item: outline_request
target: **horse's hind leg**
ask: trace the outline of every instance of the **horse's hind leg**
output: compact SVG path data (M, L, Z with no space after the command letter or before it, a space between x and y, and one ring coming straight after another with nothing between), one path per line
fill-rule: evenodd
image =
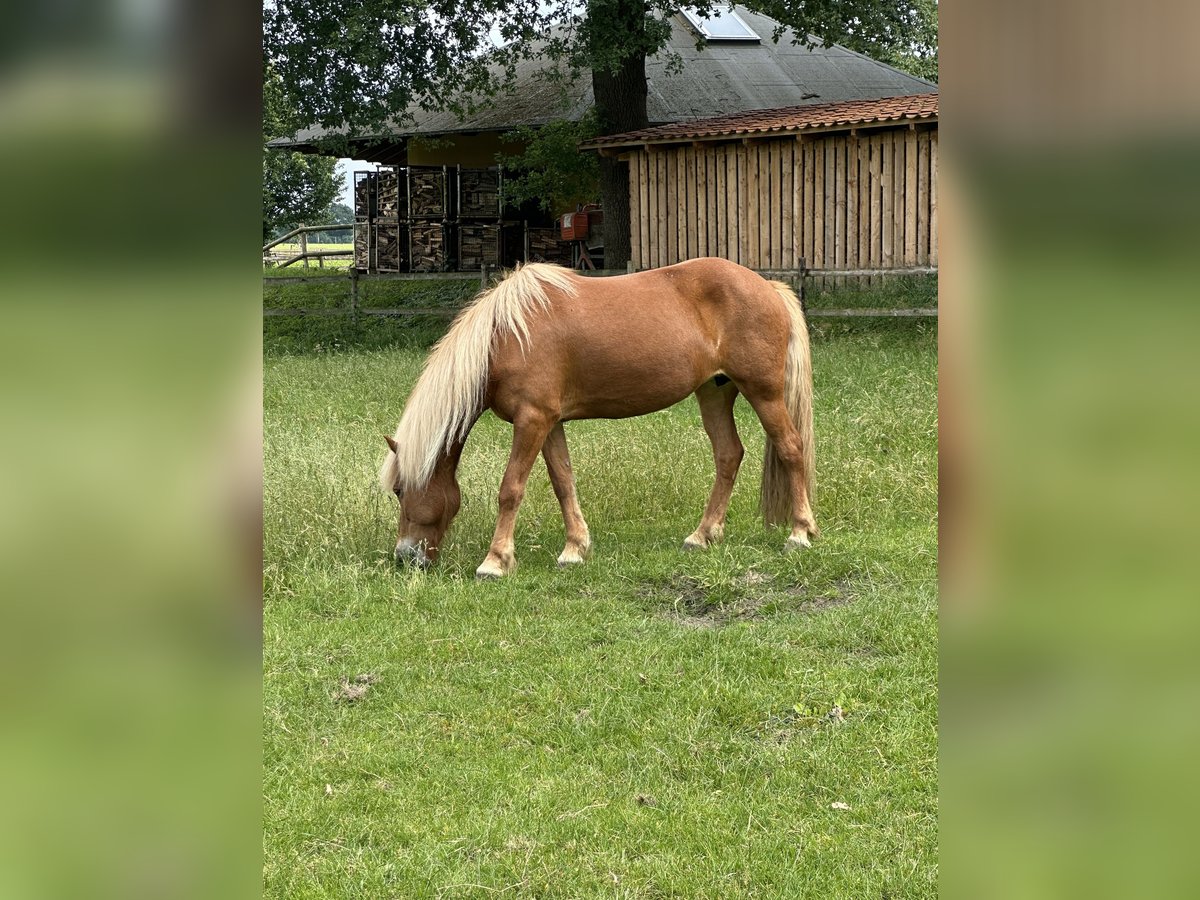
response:
M789 550L810 547L810 540L817 532L806 485L805 458L801 437L789 414L780 391L742 382L740 390L753 407L787 474L791 496L792 516L792 530L785 547Z
M732 409L739 389L731 380L720 386L709 380L696 391L705 429L712 443L716 472L711 493L699 527L684 540L684 549L703 549L723 536L725 518L735 479L744 454L744 449L737 432Z
M566 540L565 547L558 559L558 565L582 563L590 551L591 547L589 530L579 506L564 428L561 422L552 428L543 445L542 451L553 488L560 504L564 521Z
M493 538L488 554L476 573L479 578L499 577L512 571L516 564L513 537L518 509L523 498L530 471L553 423L540 416L526 416L514 419L514 433L512 449L502 482L499 497L499 513Z

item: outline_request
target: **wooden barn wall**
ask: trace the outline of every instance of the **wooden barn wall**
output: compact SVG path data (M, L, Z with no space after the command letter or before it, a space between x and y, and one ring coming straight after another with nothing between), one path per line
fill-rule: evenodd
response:
M629 156L633 267L640 269L654 268L701 256L720 256L757 269L793 269L803 260L810 269L896 268L937 265L937 128L920 128L768 139L754 142L671 145L638 151Z

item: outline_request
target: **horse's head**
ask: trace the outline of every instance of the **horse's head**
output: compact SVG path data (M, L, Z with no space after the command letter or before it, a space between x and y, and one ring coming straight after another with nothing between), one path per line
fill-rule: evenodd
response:
M419 488L406 487L396 484L391 487L399 502L398 530L395 551L395 560L426 568L437 560L442 541L461 505L461 496L455 475L455 466L439 463L427 484ZM387 441L393 453L397 450L394 440L389 437Z

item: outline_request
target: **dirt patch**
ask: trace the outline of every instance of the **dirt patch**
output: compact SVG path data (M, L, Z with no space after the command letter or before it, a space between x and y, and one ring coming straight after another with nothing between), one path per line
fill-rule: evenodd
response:
M852 602L854 596L846 580L838 581L819 594L811 594L803 585L782 585L771 575L751 569L728 581L709 583L689 575L676 576L667 581L644 584L639 593L667 618L683 627L701 629L721 628L735 622L759 619L770 610L781 606L806 612L815 612Z
M801 585L793 585L785 590L790 595L800 599L800 611L811 612L816 612L835 607L846 605L852 602L856 595L851 591L849 580L844 578L836 581L830 586L818 594L810 595L807 589Z
M758 729L759 740L785 745L801 732L826 727L838 727L846 721L846 714L840 706L835 704L823 713L818 706L802 703L782 712L768 717Z
M340 678L338 687L331 695L331 699L338 703L344 703L349 704L357 702L366 696L370 689L371 685L378 681L378 676L372 673L365 673L352 677L344 676Z

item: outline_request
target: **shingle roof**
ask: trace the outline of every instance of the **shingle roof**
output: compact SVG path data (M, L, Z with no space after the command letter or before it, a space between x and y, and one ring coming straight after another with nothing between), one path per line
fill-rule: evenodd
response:
M938 92L913 95L757 110L664 125L627 133L599 137L580 145L583 149L702 139L802 131L808 129L885 123L893 121L937 118L938 112Z
M797 35L788 28L775 44L770 38L778 24L771 18L737 6L738 14L760 38L760 42L710 42L696 49L697 35L680 15L671 18L672 33L665 50L647 60L647 112L650 123L669 123L771 107L915 94L936 89L936 85L835 44L812 47L791 43ZM548 66L544 59L533 58L518 65L514 91L485 103L462 121L454 113L413 110L414 120L396 127L387 138L509 129L522 125L540 125L556 119L579 120L594 104L589 73L552 84L539 74ZM304 147L323 134L322 128L302 131L294 138L272 141L272 146ZM681 68L671 66L672 53L681 59Z

